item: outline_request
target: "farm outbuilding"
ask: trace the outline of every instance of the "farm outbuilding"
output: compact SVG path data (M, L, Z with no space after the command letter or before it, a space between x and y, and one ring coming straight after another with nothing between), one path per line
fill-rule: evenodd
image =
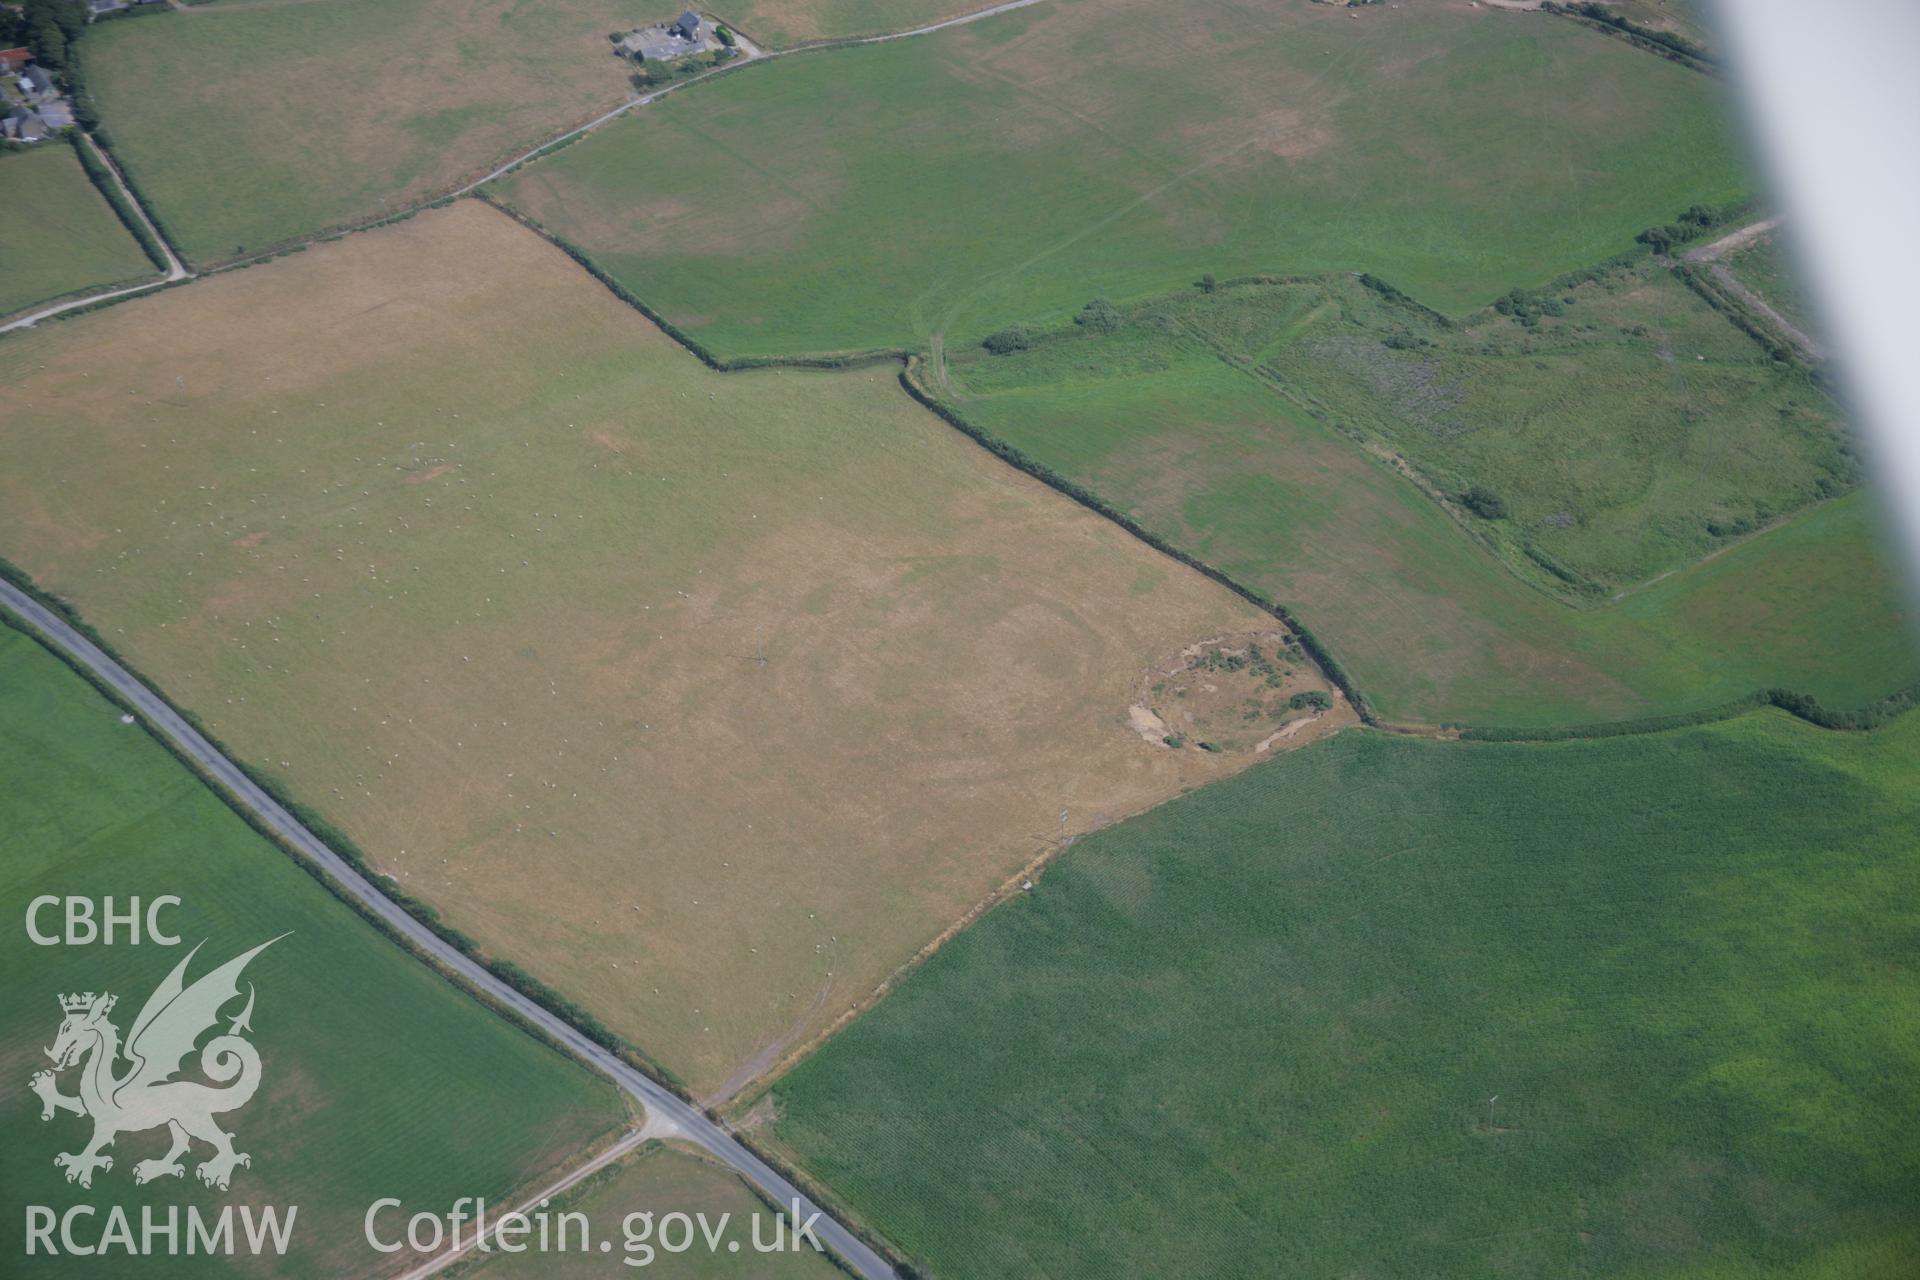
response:
M671 23L654 25L632 31L618 42L618 51L624 56L650 62L667 62L700 52L708 46L708 35L703 30L701 16L688 9Z
M40 114L21 108L17 108L0 123L0 135L9 140L25 142L37 141L46 137L49 131L47 122Z

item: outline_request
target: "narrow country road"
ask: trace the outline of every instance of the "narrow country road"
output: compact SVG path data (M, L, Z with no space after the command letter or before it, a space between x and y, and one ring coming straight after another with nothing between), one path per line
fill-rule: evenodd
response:
M794 1185L699 1110L581 1034L576 1028L510 987L408 914L301 824L167 704L73 627L12 583L0 579L0 603L112 689L151 726L337 885L415 946L495 1002L509 1008L639 1100L650 1114L678 1130L680 1135L750 1181L781 1207L798 1204L802 1220L818 1212L815 1234L835 1254L866 1280L890 1280L896 1273L878 1253L808 1199Z
M765 50L743 36L739 37L740 57L726 66L636 96L584 124L564 132L511 159L481 177L413 206L414 210L439 201L462 197L505 175L554 146L565 143L637 109L736 66L796 54L885 42L929 34L1035 4L1040 0L1009 0L994 6L908 30L779 50ZM77 308L147 292L173 282L197 277L197 273L187 269L155 227L110 158L87 134L83 142L107 167L127 201L162 248L170 267L163 279L53 305L0 325L0 334L26 328ZM208 10L171 0L172 7L183 14L220 13L307 0L261 0L260 4L239 3ZM222 269L245 265L340 233L332 230L281 246L262 256L229 263Z
M522 1200L511 1211L531 1216L536 1207L566 1191L642 1146L649 1136L646 1129L630 1132L607 1149ZM466 1247L459 1247L457 1239L448 1249L424 1263L400 1275L396 1280L424 1280L445 1270L473 1254L482 1240L498 1241L506 1214L492 1221L484 1231L477 1227L468 1235Z
M1780 223L1781 219L1776 215L1746 225L1705 245L1690 250L1684 256L1687 262L1707 262L1716 261L1727 254L1771 233Z
M484 176L435 199L450 199L466 195L514 170L550 148L569 141L640 107L650 105L668 94L699 83L719 73L749 63L770 61L784 56L885 42L923 35L1033 5L1040 0L1010 0L995 6L905 31L833 41L779 50L765 50L737 31L739 56L725 66L663 86L631 99L584 124L561 134L506 162Z

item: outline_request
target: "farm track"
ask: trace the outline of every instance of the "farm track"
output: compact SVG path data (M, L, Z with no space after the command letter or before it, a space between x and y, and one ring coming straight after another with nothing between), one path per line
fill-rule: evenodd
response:
M112 301L157 289L163 286L194 278L196 274L188 269L148 215L144 207L128 185L118 166L90 134L82 133L83 143L106 168L124 198L163 252L168 262L168 272L158 280L69 300L27 315L0 326L0 334L31 327L41 321L63 313Z
M243 807L326 878L413 947L496 1005L505 1007L642 1103L652 1124L663 1124L752 1183L779 1206L797 1205L802 1219L817 1213L816 1233L823 1243L856 1274L871 1280L887 1280L896 1274L884 1258L702 1111L583 1035L574 1026L514 989L404 910L289 813L164 700L64 620L11 582L0 581L0 602L56 650L106 686L174 749L191 761L236 804Z
M1009 0L991 7L908 30L797 46L779 50L766 50L744 36L740 37L741 57L729 64L633 98L581 125L557 135L496 167L484 176L372 222L328 229L281 244L270 250L196 272L188 269L148 216L143 205L107 153L86 134L86 144L106 163L125 198L130 202L169 258L170 270L165 279L69 301L33 312L0 326L0 334L26 328L78 308L115 301L167 285L260 262L300 248L391 223L440 202L460 198L530 162L548 150L566 144L638 108L650 105L667 95L752 64L800 54L889 42L925 35L1033 5L1041 0ZM311 0L266 0L207 9L170 0L170 6L180 14L196 17Z
M510 1212L531 1215L536 1207L572 1188L607 1166L624 1158L644 1145L652 1135L644 1128L628 1133L612 1145L520 1201ZM424 1280L443 1271L475 1253L483 1240L498 1240L505 1214L483 1234L476 1234L464 1248L452 1247L424 1263L402 1274L397 1280Z
M1032 5L1040 0L1010 0L996 6L905 31L798 46L781 50L766 50L736 32L743 54L737 61L632 99L587 123L564 133L505 163L483 177L459 187L439 199L458 198L502 177L551 148L562 145L639 107L650 105L668 94L744 66L799 54L882 43L924 35Z
M1823 345L1791 322L1780 312L1745 285L1720 259L1772 232L1780 222L1779 217L1771 217L1748 225L1686 254L1684 261L1707 266L1718 284L1765 318L1809 359L1823 362L1829 354Z

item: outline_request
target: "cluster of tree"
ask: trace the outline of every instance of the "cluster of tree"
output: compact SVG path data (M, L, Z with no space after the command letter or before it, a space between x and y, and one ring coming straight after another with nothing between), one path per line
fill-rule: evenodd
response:
M88 20L85 0L24 0L17 10L0 6L0 48L24 44L40 66L58 74L72 99L75 120L84 130L95 131L99 123L98 113L82 82L80 67L74 53L75 44L85 32Z
M989 334L982 342L982 346L993 355L1005 355L1029 349L1031 342L1030 334L1024 326L1012 325Z
M1509 317L1526 327L1534 327L1542 316L1561 316L1572 296L1562 297L1547 289L1533 290L1515 288L1494 302L1494 309L1501 314Z
M1753 512L1729 516L1709 516L1703 518L1704 527L1711 536L1718 538L1743 536L1761 527L1773 518L1774 513L1771 505L1763 501L1756 503Z
M723 48L702 56L695 54L669 61L649 61L642 64L632 77L632 82L636 88L641 89L660 85L678 76L692 76L725 64L737 55L737 51Z
M1635 237L1638 242L1649 246L1656 254L1667 255L1676 246L1698 238L1729 220L1727 211L1710 205L1697 203L1692 206L1675 222L1648 228Z
M1293 709L1311 709L1317 712L1330 709L1333 705L1331 696L1323 690L1307 690L1293 694L1289 700L1289 706Z
M1509 512L1508 507L1503 498L1484 485L1474 484L1460 494L1460 501L1481 518L1491 520L1505 518Z
M1073 319L1076 324L1092 328L1109 335L1117 330L1122 322L1121 312L1105 297L1098 297L1089 302Z
M86 0L25 0L17 11L0 8L0 44L13 45L24 43L41 66L57 71L69 66L71 44L83 35L87 21ZM3 33L7 23L14 29L9 33Z

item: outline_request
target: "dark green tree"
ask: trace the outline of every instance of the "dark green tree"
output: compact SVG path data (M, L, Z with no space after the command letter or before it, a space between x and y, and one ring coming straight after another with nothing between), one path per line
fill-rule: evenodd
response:
M87 20L87 11L85 0L26 0L23 10L29 24L33 23L38 15L45 14L57 25L68 43L78 40L85 31Z
M1103 297L1098 297L1088 303L1074 318L1076 324L1093 328L1103 333L1110 334L1116 331L1120 326L1122 319L1120 312L1110 301Z
M26 19L27 45L37 63L44 67L58 70L66 67L68 59L68 39L53 14L44 8L30 12Z
M1483 519L1501 519L1508 515L1508 506L1502 498L1484 485L1474 484L1459 496L1462 503Z
M982 346L994 355L1004 355L1029 348L1031 344L1029 332L1021 325L1013 325L994 332L983 339Z

